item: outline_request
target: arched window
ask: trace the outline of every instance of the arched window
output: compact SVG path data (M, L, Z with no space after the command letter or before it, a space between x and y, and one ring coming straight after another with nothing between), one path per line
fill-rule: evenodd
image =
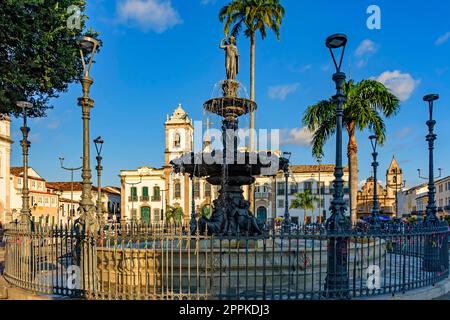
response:
M181 145L181 137L180 133L176 132L174 135L174 148L179 148Z
M211 197L211 184L207 182L206 181L204 188L204 196L207 197Z
M175 181L174 184L174 198L181 198L181 185L179 181Z
M199 198L200 196L200 182L196 181L195 183L194 181L194 191L193 189L194 196L195 198Z

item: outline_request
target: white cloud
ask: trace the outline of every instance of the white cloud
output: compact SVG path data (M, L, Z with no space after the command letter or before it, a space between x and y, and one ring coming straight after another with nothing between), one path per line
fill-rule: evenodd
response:
M410 127L404 127L394 133L395 137L398 138L404 138L410 134L412 130Z
M269 87L268 92L268 94L271 99L278 100L285 100L289 94L291 94L297 91L300 85L299 83L292 83L294 84L278 85Z
M203 5L214 4L216 3L216 0L201 0L201 4Z
M409 99L415 89L419 84L421 80L415 80L410 74L406 73L402 73L397 70L393 71L387 71L383 73L374 79L384 84L388 88L402 101Z
M310 146L312 143L313 137L313 133L310 131L305 127L299 129L295 128L290 130L282 130L281 135L281 139L280 144L285 145L291 145Z
M368 63L369 57L376 53L378 50L378 45L376 45L373 41L369 39L364 39L357 48L355 52L355 55L358 59L356 65L360 68L364 66Z
M436 45L438 46L443 44L447 42L450 38L450 31L448 32L447 32L443 35L438 38L435 42L435 46Z
M177 11L172 6L171 0L120 0L117 5L119 18L119 21L123 23L131 22L137 24L143 31L147 31L151 30L158 33L161 33L174 26L183 23Z
M378 47L373 41L369 39L364 39L357 48L355 54L356 56L361 57L367 55L373 54L377 52L378 48Z

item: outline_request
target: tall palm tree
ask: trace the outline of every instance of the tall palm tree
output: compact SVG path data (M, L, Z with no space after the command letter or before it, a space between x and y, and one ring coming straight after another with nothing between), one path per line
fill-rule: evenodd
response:
M314 209L314 202L317 201L316 197L312 195L310 190L305 190L305 191L301 193L297 193L294 195L295 197L291 202L290 209L303 209L304 213L303 220L304 224L306 224L306 216L307 210L309 210L313 211Z
M347 148L347 152L350 174L350 196L351 218L352 222L356 222L357 206L358 172L357 145L355 134L356 130L362 131L367 128L374 132L379 138L379 143L383 144L385 140L385 133L386 129L383 116L388 118L398 113L400 108L399 99L393 94L380 82L373 80L363 80L357 84L351 80L346 83L344 88L347 99L344 105L343 125L346 129L348 134L349 140ZM313 141L313 149L312 153L316 157L323 155L323 149L326 142L334 133L336 129L336 106L333 100L323 100L316 104L308 107L304 114L302 122L306 125L311 132L314 132Z
M278 41L280 38L280 29L285 12L284 7L281 5L279 0L232 0L229 4L225 6L220 10L219 15L220 22L224 22L224 27L223 31L226 36L230 35L237 37L244 26L245 28L244 33L250 40L250 99L255 101L255 51L256 33L259 31L263 40L267 37L267 29L271 30L276 34ZM255 118L254 112L250 112L250 150L255 152L254 140ZM249 189L249 199L252 206L254 201L253 196L254 195L253 188L253 184Z

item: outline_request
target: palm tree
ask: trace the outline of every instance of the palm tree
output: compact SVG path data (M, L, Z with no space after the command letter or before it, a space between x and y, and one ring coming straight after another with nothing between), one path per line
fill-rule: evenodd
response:
M280 29L285 12L284 7L280 4L279 0L232 0L230 3L222 8L219 13L219 18L220 22L224 23L224 35L229 36L231 27L231 35L237 37L244 26L246 37L250 38L250 100L255 101L255 37L258 30L263 40L267 37L267 28L273 31L276 35L278 40L280 39ZM255 118L253 110L250 114L250 150L255 151L254 140ZM254 187L252 184L249 189L249 201L253 205Z
M183 210L181 207L177 207L169 206L168 207L166 211L166 221L168 224L172 220L174 224L180 223L182 222L183 216Z
M309 210L313 211L314 209L314 202L317 201L316 197L312 196L311 191L309 190L305 190L305 191L301 193L297 193L294 195L295 197L292 201L290 207L290 209L303 209L304 213L304 217L303 218L304 224L306 224L306 214L307 210Z
M383 116L388 118L398 113L400 108L399 99L393 94L380 82L373 80L363 80L356 84L351 80L347 82L344 88L347 99L344 105L343 125L346 129L348 134L349 140L347 148L347 152L350 174L350 196L351 218L352 222L356 222L357 206L358 173L357 144L355 134L356 130L362 131L368 128L378 136L380 145L384 143L386 129ZM314 132L313 141L313 156L317 157L323 155L323 149L326 142L334 133L336 129L336 106L333 100L323 100L318 103L308 107L304 114L302 122L306 125L311 132Z

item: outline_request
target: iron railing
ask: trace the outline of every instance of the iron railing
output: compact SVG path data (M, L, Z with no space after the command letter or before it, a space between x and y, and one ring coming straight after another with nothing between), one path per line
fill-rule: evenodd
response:
M448 225L443 222L434 224L385 223L381 230L375 231L363 224L343 233L335 234L326 231L323 225L314 225L294 227L287 231L275 224L266 226L262 235L243 234L236 236L190 234L188 226L168 224L136 225L110 225L95 234L88 234L76 228L42 225L36 225L33 231L26 230L15 224L6 232L5 279L13 285L38 293L92 299L185 299L302 300L306 299L355 298L388 294L397 294L434 284L448 277L449 271L448 240ZM341 261L345 257L347 284L339 289L327 289L325 285L331 261ZM346 248L346 252L330 252L331 248ZM336 245L339 241L347 245Z

